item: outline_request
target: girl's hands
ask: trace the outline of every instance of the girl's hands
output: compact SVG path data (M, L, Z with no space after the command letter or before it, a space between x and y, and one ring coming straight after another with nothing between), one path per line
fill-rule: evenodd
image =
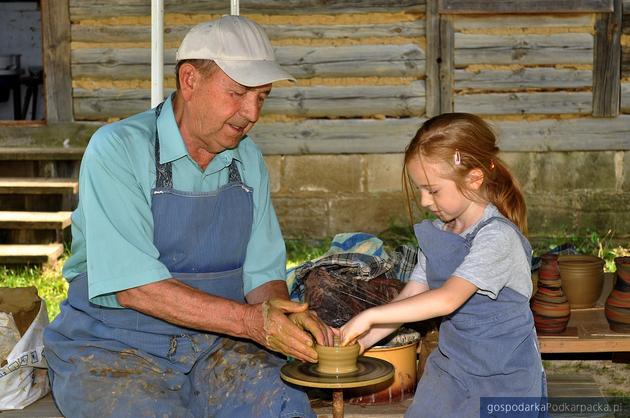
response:
M372 315L372 310L368 309L358 314L339 329L340 333L341 346L349 345L354 342L369 331L373 324Z

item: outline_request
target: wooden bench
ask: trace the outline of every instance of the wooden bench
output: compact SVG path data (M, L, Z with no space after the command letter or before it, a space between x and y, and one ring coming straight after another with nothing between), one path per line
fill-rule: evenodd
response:
M591 376L582 374L560 374L548 376L548 393L551 398L567 397L576 398L593 397L598 398L602 397L601 390ZM410 399L398 403L382 405L353 405L345 404L344 409L344 418L403 418L405 412L412 400ZM22 410L0 412L0 417L5 418L63 418L55 405L50 394ZM332 409L330 402L322 401L314 401L313 406L318 418L330 418Z
M614 274L606 273L604 277L604 283L601 295L594 308L578 309L573 309L566 331L557 335L539 335L540 353L630 353L630 334L624 334L611 331L604 313L604 306L606 299L612 290Z

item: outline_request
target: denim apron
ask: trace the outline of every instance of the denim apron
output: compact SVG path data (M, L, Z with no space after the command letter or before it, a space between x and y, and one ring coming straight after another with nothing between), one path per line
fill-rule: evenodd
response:
M87 274L83 273L70 282L68 297L61 305L61 313L45 331L45 352L55 399L62 413L68 417L114 416L119 417L157 416L162 417L315 417L305 393L286 385L280 378L278 369L285 363L283 359L248 341L183 328L131 309L106 308L89 302ZM156 129L155 148L156 170L156 187L152 191L152 210L154 222L154 242L160 254L159 259L179 281L210 294L244 303L242 271L252 227L253 211L252 189L243 184L234 160L229 167L229 182L214 192L192 193L173 189L171 162L159 164L159 138ZM156 120L161 110L161 105L156 108Z
M503 287L495 301L483 295L476 293L455 312L443 318L439 330L439 345L429 356L412 403L406 413L406 417L464 418L480 416L480 397L529 397L542 400L546 395L546 381L539 352L532 314L526 297L509 288ZM426 272L429 288L433 289L441 287L463 261L469 252L474 238L481 228L494 221L505 222L517 231L529 260L531 253L531 248L527 240L513 223L502 217L493 217L482 222L466 237L436 228L430 221L426 220L414 226L420 248L426 257ZM531 415L518 415L538 417L536 413Z

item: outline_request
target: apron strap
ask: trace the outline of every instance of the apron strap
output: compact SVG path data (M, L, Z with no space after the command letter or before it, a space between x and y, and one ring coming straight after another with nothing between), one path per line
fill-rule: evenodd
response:
M155 109L156 122L155 139L155 152L156 174L156 188L166 188L170 189L173 187L172 174L172 167L170 162L163 164L160 163L160 150L159 135L157 127L157 120L161 112L164 102L161 102Z

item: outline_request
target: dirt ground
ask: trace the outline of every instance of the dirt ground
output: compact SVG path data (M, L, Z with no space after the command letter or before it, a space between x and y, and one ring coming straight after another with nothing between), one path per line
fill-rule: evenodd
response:
M600 386L604 396L626 397L630 397L630 363L614 363L610 360L544 360L543 363L547 374L570 374L577 373L590 375Z

